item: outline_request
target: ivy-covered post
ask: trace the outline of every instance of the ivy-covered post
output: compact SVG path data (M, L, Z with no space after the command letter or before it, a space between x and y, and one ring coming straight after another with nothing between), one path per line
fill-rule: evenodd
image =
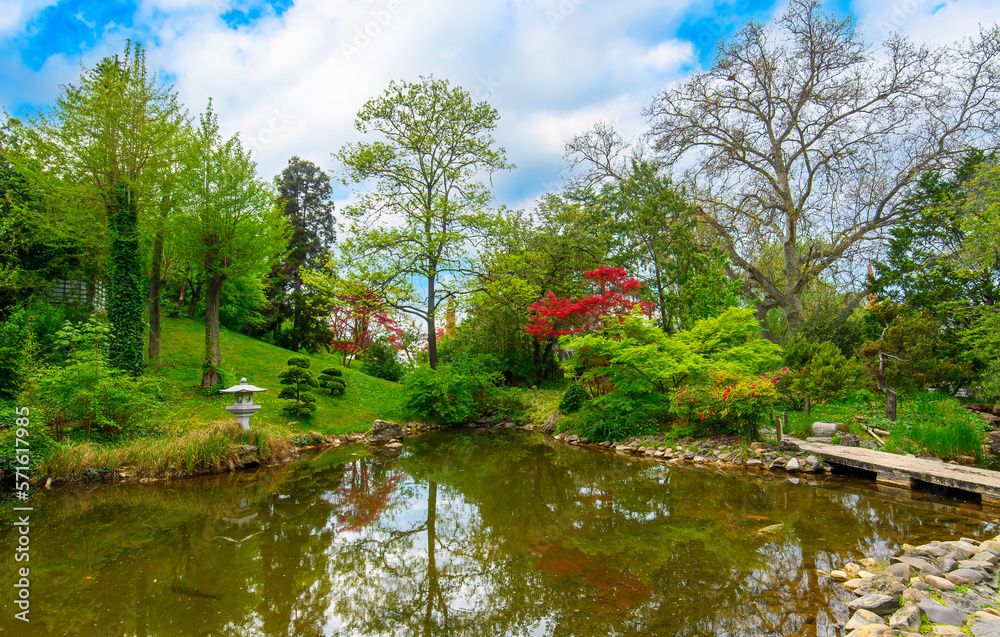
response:
M108 317L113 327L109 339L108 359L111 366L134 375L141 375L144 361L142 340L144 297L141 283L142 267L138 234L138 203L134 194L120 182L112 187L108 209L112 236L109 257L109 267L107 287L107 307Z

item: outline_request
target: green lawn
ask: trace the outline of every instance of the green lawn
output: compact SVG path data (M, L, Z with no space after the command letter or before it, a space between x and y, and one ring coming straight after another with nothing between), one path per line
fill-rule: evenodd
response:
M351 369L342 369L348 388L343 397L318 395L317 410L307 419L293 419L280 412L284 401L276 398L281 388L277 375L287 368L286 362L293 352L223 329L220 333L223 370L232 374L234 385L244 376L250 383L268 390L255 396L255 402L264 408L254 417L270 423L289 425L293 430L335 434L367 431L375 418L398 420L402 418L402 385L371 377ZM204 323L196 320L163 318L162 365L147 370L148 376L164 380L168 390L168 404L154 416L166 430L184 430L194 423L230 417L223 407L233 402L226 395L202 396L199 387L204 346ZM310 356L314 377L327 366L340 366L336 358L325 354Z

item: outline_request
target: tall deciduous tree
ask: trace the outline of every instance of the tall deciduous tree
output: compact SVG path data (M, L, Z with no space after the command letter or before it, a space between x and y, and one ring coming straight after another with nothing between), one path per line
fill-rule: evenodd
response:
M985 31L976 39L941 48L918 47L895 35L876 49L865 44L852 19L822 13L820 0L794 0L771 26L753 22L720 45L714 67L659 95L647 111L658 152L672 165L683 157L692 164L687 180L707 222L722 239L734 264L744 270L762 297L759 310L781 308L793 335L798 333L803 313L803 291L821 275L832 275L843 260L856 254L882 229L897 223L897 203L912 189L921 173L954 164L975 139L995 135L1000 122L997 98L1000 93L1000 27ZM755 254L770 242L780 245L782 266L779 276L768 276L755 264ZM855 303L864 294L859 285ZM857 271L842 267L841 275Z
M380 274L380 286L420 279L426 282L425 303L398 301L395 307L426 322L430 366L437 364L437 341L435 323L438 304L456 293L450 286L451 278L464 272L469 264L464 247L487 229L492 218L487 209L492 196L479 176L514 167L507 162L503 148L495 148L492 133L499 118L497 111L485 102L474 102L468 92L443 80L424 78L419 83L392 82L383 95L366 103L356 118L356 128L363 133L380 135L381 140L347 145L333 156L345 165L345 183L374 180L374 189L360 196L358 203L343 211L352 222L352 235L343 245L344 253L354 260L369 261Z
M138 223L148 201L150 175L157 174L170 159L184 115L173 91L159 82L146 66L145 52L140 45L128 42L123 56L106 57L92 69L83 68L78 86L64 85L53 109L30 119L31 153L48 172L47 184L71 184L82 203L91 202L105 213L110 244L107 289L107 311L113 326L109 341L109 360L115 367L137 374L142 371L143 289Z
M287 166L275 180L279 196L285 204L284 213L292 229L286 256L271 273L273 281L269 294L274 312L271 327L275 332L279 344L297 352L301 345L311 351L318 350L327 335L324 315L312 308L305 297L302 275L304 269L318 269L336 240L336 227L333 211L332 190L329 177L315 164L296 156L290 159ZM282 323L287 319L291 319L291 327L286 340L280 335Z
M263 277L283 251L287 241L286 225L274 192L267 183L257 177L255 164L237 136L224 141L219 132L218 120L209 103L206 113L199 116L194 152L187 154L192 164L186 168L184 185L189 217L186 222L187 244L192 265L203 269L205 274L205 350L201 386L207 388L218 384L221 353L219 338L220 303L224 284L229 280L255 272Z

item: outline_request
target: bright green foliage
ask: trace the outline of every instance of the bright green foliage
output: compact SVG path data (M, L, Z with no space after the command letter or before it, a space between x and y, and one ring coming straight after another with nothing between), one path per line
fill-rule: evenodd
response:
M463 370L442 362L436 369L425 366L418 367L413 373L406 377L404 385L404 402L406 411L415 417L431 422L443 424L459 424L467 422L479 414L488 396L488 390L496 384L497 376L489 374L477 374L470 370Z
M35 342L31 320L26 310L22 307L17 307L5 321L0 322L0 399L8 399L16 397L20 392L22 386L27 379L32 361L32 355L35 349Z
M895 422L887 421L871 423L891 431L886 445L902 452L917 453L925 449L939 458L954 458L960 454L982 458L986 426L985 422L962 406L957 399L942 393L914 392L902 405L899 419Z
M104 354L107 340L113 329L106 321L93 317L86 323L74 325L67 322L57 334L57 343L67 353L62 363L41 368L29 380L27 394L31 405L36 408L58 437L75 430L84 430L89 434L99 431L116 435L135 433L138 425L153 406L161 390L155 381L129 375L109 366Z
M345 165L345 183L373 183L374 189L360 196L358 202L342 211L352 221L350 237L341 246L353 269L364 266L373 288L411 287L410 299L396 299L397 308L427 323L428 355L431 368L437 365L436 321L438 303L454 293L445 282L468 271L467 247L473 239L481 237L498 217L488 210L492 197L482 177L493 172L512 169L502 148L494 148L493 132L500 116L487 102L474 102L470 93L445 81L425 77L417 83L392 82L383 95L367 102L356 117L356 128L363 133L377 135L375 140L346 145L334 156ZM411 280L422 279L427 287L419 294L412 290Z
M577 412L585 403L590 398L585 388L580 383L574 382L568 387L560 401L558 408L560 412L565 414Z
M292 356L286 361L289 369L280 373L278 377L280 383L284 386L277 397L289 400L284 409L287 413L299 417L306 417L316 410L316 397L308 390L321 386L308 369L311 364L310 358L303 356Z
M672 391L670 395L670 412L675 418L675 431L689 435L696 435L711 431L740 434L745 440L752 440L758 437L761 426L767 422L770 411L778 397L778 391L772 383L759 377L746 375L727 370L716 371Z
M366 374L394 382L398 382L402 377L405 371L403 365L396 359L396 349L384 339L380 338L374 341L364 352L361 357L361 371Z
M35 161L32 179L57 207L94 208L105 212L107 239L110 243L107 289L107 311L113 327L108 341L108 360L113 367L138 375L143 369L142 339L144 296L138 222L148 201L155 174L169 163L176 150L177 134L185 118L174 92L160 84L146 66L144 49L129 42L122 57L106 57L91 69L84 68L78 86L64 86L52 111L32 118L28 140Z
M718 317L698 321L691 330L669 336L638 312L618 323L610 323L600 332L562 339L562 346L577 353L564 364L595 397L583 407L582 424L584 434L595 439L607 439L658 427L670 420L682 428L713 426L753 437L765 411L777 394L769 382L756 378L760 369L775 366L780 359L780 348L760 337L760 328L751 311L732 308ZM692 397L677 400L680 391L698 393L689 409ZM719 383L736 386L725 395ZM695 422L692 413L708 414Z
M330 367L323 370L318 377L318 386L328 391L331 396L342 396L346 391L346 382L340 369L335 367Z
M758 375L781 364L781 348L761 337L760 326L749 309L730 308L718 316L700 320L689 330L678 334L679 339L695 353L705 357L708 367L715 369L725 369L745 375Z
M785 363L794 370L789 376L789 391L809 398L810 404L840 400L856 388L863 370L857 359L847 359L833 342L811 343L798 339L787 345L785 353Z

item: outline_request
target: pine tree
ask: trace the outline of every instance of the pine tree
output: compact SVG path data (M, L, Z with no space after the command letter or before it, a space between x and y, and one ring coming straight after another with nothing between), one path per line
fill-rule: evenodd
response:
M286 361L289 369L279 374L279 382L285 386L280 392L278 397L292 401L283 408L286 412L298 417L306 417L316 410L316 398L308 389L320 386L309 370L311 362L306 356L292 356Z
M319 386L328 391L331 396L343 396L346 390L346 382L343 378L341 369L333 367L322 370L318 380Z

